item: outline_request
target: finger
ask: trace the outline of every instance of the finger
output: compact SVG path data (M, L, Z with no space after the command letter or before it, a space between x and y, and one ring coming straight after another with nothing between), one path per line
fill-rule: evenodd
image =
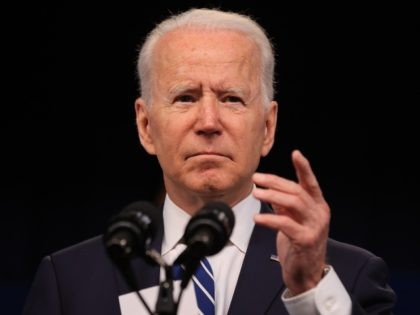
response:
M293 220L290 217L276 214L256 214L254 217L254 221L258 224L277 231L281 231L290 239L296 239L298 235L302 230L302 227Z
M300 222L307 219L305 218L313 212L304 211L303 209L307 209L306 204L299 195L294 195L270 189L253 188L253 193L254 197L262 201L264 201L272 205L277 214L288 214L292 216L296 220Z
M303 155L299 150L294 150L292 153L292 160L296 173L299 183L312 197L318 201L323 200L323 195L321 189L317 180L313 172L309 162Z
M275 190L281 191L292 194L298 194L301 190L298 184L295 182L278 176L270 174L258 173L254 173L252 178L254 182L257 186L274 189Z

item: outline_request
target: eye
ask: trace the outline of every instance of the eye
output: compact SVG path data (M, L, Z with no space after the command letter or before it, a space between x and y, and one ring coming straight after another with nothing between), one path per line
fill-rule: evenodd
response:
M226 96L222 98L222 102L227 103L239 103L244 104L244 102L240 97L232 95L227 95L229 96Z
M195 100L196 100L194 96L188 94L184 94L175 97L174 102L189 103L195 102Z

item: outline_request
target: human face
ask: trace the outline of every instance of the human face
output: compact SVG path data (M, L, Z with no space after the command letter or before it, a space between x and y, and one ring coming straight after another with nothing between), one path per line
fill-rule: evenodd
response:
M251 177L258 165L260 158L268 153L273 143L277 111L277 104L273 101L266 109L262 103L259 52L255 44L241 33L224 30L211 31L187 29L178 29L165 34L156 45L152 62L152 104L147 104L140 98L136 100L137 122L141 143L148 152L156 155L162 168L166 191L177 205L187 210L201 205L206 201L215 199L226 202L232 206L250 193L252 186Z

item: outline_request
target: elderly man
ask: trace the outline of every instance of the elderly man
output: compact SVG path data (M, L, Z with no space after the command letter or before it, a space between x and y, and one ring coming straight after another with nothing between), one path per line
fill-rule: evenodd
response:
M364 250L328 239L330 211L308 161L299 151L294 151L291 158L298 178L297 182L269 174L256 173L260 158L268 154L274 142L278 104L273 99L274 60L272 47L263 29L250 18L239 14L205 9L193 9L163 21L148 36L140 52L138 66L142 96L135 101L137 125L141 144L149 154L156 155L163 171L166 195L162 211L163 225L153 244L167 263L172 263L186 247L181 241L187 221L208 201L222 201L233 208L236 224L228 243L218 254L208 257L206 268L214 282L214 293L205 295L212 310L203 310L193 284L188 284L179 306L179 314L364 314L391 313L395 297L387 283L387 270L383 260ZM100 236L46 257L40 267L26 305L25 314L147 314L147 310L137 301L137 296L127 288L106 255ZM149 266L140 259L133 262L141 292L149 303L153 303L159 281L159 268Z

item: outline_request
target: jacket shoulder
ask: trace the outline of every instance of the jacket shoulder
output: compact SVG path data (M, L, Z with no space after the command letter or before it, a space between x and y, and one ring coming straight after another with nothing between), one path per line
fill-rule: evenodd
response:
M367 259L371 257L376 255L371 252L368 250L358 246L347 243L341 242L333 239L329 239L328 242L328 254L334 259L335 259L339 258L334 256L338 255L339 257L343 257L340 255L344 255L346 256L348 255L353 257L357 260L361 259L362 260Z
M330 239L328 242L327 253L327 263L333 266L336 272L345 286L350 290L354 287L355 283L366 270L372 268L382 270L384 274L388 274L388 269L384 260L368 250L357 246Z
M105 247L102 241L102 235L99 235L80 242L62 249L51 254L50 255L51 259L55 261L60 260L58 261L66 260L70 258L76 259L78 258L84 260L92 256L97 257L101 257L106 256L106 252Z
M53 253L43 259L39 267L25 304L24 315L53 314L64 314L63 309L68 314L86 315L91 314L109 314L115 315L120 313L119 309L118 298L119 293L115 275L115 270L110 259L108 259L106 251L102 241L102 236L97 236Z

